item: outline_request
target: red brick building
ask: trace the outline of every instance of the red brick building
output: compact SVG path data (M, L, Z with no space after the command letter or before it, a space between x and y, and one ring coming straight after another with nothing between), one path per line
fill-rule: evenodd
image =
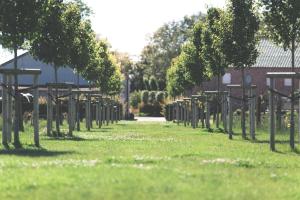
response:
M245 71L245 74L250 75L252 78L253 84L257 85L257 94L267 94L269 81L266 77L266 72L288 72L292 71L291 67L292 63L291 58L291 51L286 51L281 47L268 40L261 40L258 49L260 54L255 65ZM241 84L242 78L241 71L237 70L233 68L229 68L226 73L222 79L222 88L226 91L226 84ZM275 81L276 89L288 94L291 88L291 80L287 79L280 79ZM213 78L212 80L203 84L203 90L217 90L217 79ZM298 48L296 52L295 61L296 72L300 72L300 48ZM299 85L299 81L296 81L297 89Z

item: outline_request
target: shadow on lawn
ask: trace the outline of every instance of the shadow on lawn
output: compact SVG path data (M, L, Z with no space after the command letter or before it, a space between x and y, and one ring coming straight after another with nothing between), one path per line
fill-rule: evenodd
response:
M72 151L49 151L45 149L40 148L38 149L8 149L0 150L0 155L13 155L27 157L52 157L62 155L71 154L75 153Z
M78 142L83 141L97 141L100 139L88 139L76 136L71 136L73 137L67 136L63 136L59 137L48 137L43 140L54 141L74 141Z

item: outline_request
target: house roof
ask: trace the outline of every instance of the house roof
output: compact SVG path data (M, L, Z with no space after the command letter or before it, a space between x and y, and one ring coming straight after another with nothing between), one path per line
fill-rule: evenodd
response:
M259 55L259 56L256 63L253 67L263 67L268 68L266 67L283 68L290 68L292 64L291 53L292 52L288 50L286 51L281 47L277 45L271 41L266 39L262 39L264 40L261 40L258 47ZM299 47L296 51L295 56L295 67L300 67L300 49Z
M0 67L3 67L9 64L14 62L14 58L11 59L3 63L0 63ZM20 55L17 56L17 59L19 59L25 56L29 55L29 52L25 52L27 53L24 53Z

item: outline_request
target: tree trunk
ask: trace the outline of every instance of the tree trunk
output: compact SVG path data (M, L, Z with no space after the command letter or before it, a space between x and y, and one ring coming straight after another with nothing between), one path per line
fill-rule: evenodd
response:
M60 113L59 104L60 104L59 101L58 94L59 96L58 92L58 88L56 87L55 86L56 90L55 88L56 105L56 135L59 136L60 134L60 115L59 111ZM55 83L58 84L58 67L56 66L54 66L55 76Z
M15 83L15 108L14 125L14 145L16 146L20 146L19 131L19 121L20 117L19 100L20 98L18 90L18 75L16 74L14 75ZM18 63L17 56L18 58L17 51L17 46L15 46L14 51L14 69L17 69Z
M295 81L296 80L292 79L292 87L291 104L291 110L290 127L290 145L291 149L294 149L295 147L294 145L295 129L294 110L294 106L295 94L294 96L295 88ZM295 40L293 40L292 43L292 47L291 51L292 55L292 70L294 73L295 63Z
M245 77L244 66L242 69L242 117L241 121L242 135L243 139L246 139L246 94L245 81Z

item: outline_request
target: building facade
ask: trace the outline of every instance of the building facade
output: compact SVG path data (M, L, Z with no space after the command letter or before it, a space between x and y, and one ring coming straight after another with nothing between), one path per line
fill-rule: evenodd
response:
M281 47L268 40L261 40L258 47L259 56L255 65L245 70L245 74L252 76L252 83L257 86L257 94L262 95L267 94L270 81L265 77L268 72L292 72L292 64L291 53L290 51L286 51ZM231 84L242 84L242 74L240 70L236 70L232 67L227 69L226 74L222 78L222 89L226 91L226 85ZM292 80L288 79L278 79L275 83L276 89L286 94L290 94ZM217 78L213 78L211 81L203 83L201 90L217 90ZM295 55L295 71L300 73L300 49L298 48ZM296 80L296 87L299 88L299 80ZM240 93L238 90L236 93Z

